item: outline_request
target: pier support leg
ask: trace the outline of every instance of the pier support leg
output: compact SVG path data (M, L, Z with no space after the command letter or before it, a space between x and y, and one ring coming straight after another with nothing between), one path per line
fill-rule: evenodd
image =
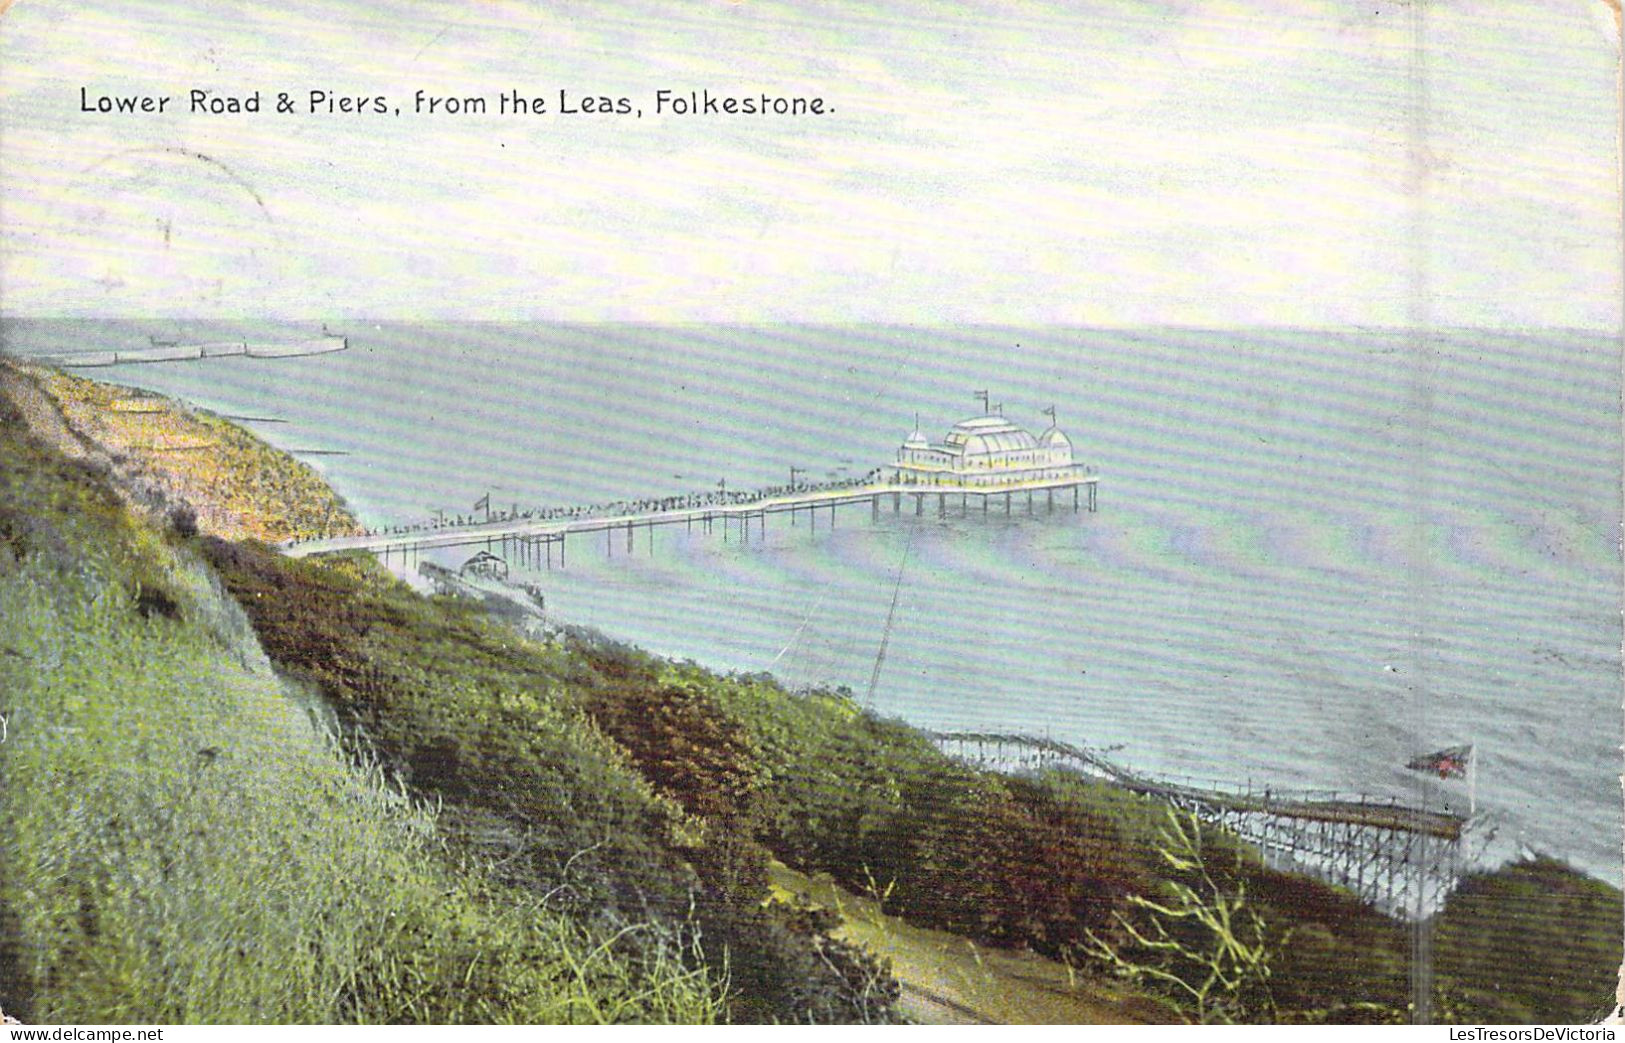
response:
M1047 490L1047 513L1053 513L1054 507L1054 490L1052 488Z
M946 493L939 493L939 517L946 517Z
M1026 496L1027 504L1027 512L1029 515L1033 513L1033 492L1029 489Z
M1005 512L1007 516L1011 513L1011 494L1007 491L1004 495L1004 500Z
M880 499L878 494L872 497L872 521L878 521L880 510Z
M1079 508L1079 493L1078 486L1074 485L1073 488L1074 512L1077 513Z
M914 494L916 502L916 516L920 516L923 511L923 494L918 493Z
M1096 510L1096 491L1097 487L1093 484L1089 485L1088 500L1088 511L1093 514Z
M566 534L562 533L558 536L559 544L559 563L561 570L565 567L565 552Z
M894 510L894 514L900 513L900 508L901 492L893 492L892 497Z

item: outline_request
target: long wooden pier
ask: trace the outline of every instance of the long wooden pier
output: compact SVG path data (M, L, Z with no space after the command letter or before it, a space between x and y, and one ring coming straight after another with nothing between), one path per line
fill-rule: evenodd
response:
M1256 846L1268 863L1306 873L1347 888L1364 901L1397 915L1411 916L1437 909L1455 886L1462 870L1461 848L1469 822L1462 815L1401 804L1397 799L1326 791L1293 792L1253 785L1239 786L1155 778L1124 769L1098 752L1044 737L1004 733L930 732L939 748L963 760L1001 770L1034 770L1048 766L1066 766L1124 789L1163 802L1219 824Z
M1040 503L1049 512L1070 492L1072 511L1096 511L1098 474L1061 479L984 486L877 483L831 489L790 493L741 502L618 514L543 518L509 518L471 524L284 543L282 550L292 558L360 551L387 557L397 553L407 556L442 548L479 545L493 548L498 544L523 565L541 565L564 564L567 537L603 533L611 551L618 535L624 533L626 549L633 550L636 530L645 529L651 541L655 527L680 525L710 533L721 523L725 539L736 530L742 540L750 540L753 521L759 538L764 538L768 516L788 514L793 526L803 516L815 529L822 517L835 526L837 508L866 505L876 519L888 503L894 513L902 513L911 500L914 515L921 516L929 509L941 517L997 514L1034 513Z

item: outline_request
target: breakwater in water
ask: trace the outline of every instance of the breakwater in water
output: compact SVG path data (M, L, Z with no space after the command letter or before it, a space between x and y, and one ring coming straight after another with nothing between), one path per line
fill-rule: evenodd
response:
M121 365L187 361L217 358L242 357L265 359L301 357L326 354L347 349L347 338L334 335L324 335L320 337L286 341L223 340L198 343L173 343L155 342L146 347L134 347L100 351L92 350L41 354L33 357L34 361L66 368L102 368Z

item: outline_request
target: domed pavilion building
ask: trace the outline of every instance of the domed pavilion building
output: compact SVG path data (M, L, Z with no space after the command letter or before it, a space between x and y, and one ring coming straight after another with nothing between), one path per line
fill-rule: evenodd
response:
M931 444L917 426L898 450L894 479L901 484L979 488L1017 485L1030 482L1052 482L1083 478L1083 468L1075 462L1071 441L1053 423L1037 437L1004 417L999 411L955 423L940 443Z

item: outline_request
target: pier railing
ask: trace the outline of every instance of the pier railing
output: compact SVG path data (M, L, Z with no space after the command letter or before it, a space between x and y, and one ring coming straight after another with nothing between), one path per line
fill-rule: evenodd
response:
M898 514L906 500L912 500L916 516L924 513L928 504L941 516L970 514L972 502L984 516L998 503L1003 514L1012 514L1018 498L1024 498L1025 511L1033 512L1041 494L1046 510L1055 510L1057 493L1072 492L1072 510L1096 510L1098 476L1082 473L1070 477L986 485L879 482L788 490L765 496L730 494L691 505L691 498L679 497L622 502L608 507L515 512L488 520L396 528L353 536L321 538L284 544L283 552L296 557L357 551L386 555L398 552L408 555L438 548L501 543L524 558L544 547L549 565L555 543L562 563L565 537L592 532L612 535L624 531L629 550L639 527L651 533L658 526L683 525L709 532L720 522L725 538L735 526L746 540L755 521L760 538L770 515L788 514L793 525L803 513L814 527L822 514L833 525L838 507L867 504L877 519L885 502Z

